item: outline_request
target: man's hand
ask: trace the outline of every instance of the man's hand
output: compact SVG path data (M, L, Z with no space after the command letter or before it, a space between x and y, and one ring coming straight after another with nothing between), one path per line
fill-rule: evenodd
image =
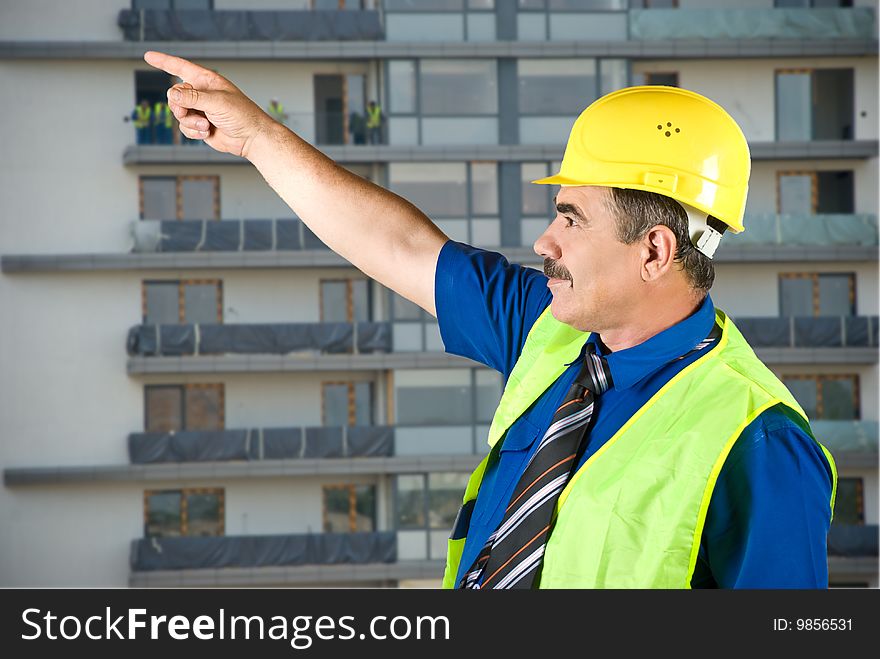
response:
M272 118L227 79L212 71L181 58L154 51L148 51L144 56L145 61L150 65L182 79L183 83L172 86L167 93L169 107L179 122L181 132L190 139L201 139L214 149L246 158L254 139L274 123Z

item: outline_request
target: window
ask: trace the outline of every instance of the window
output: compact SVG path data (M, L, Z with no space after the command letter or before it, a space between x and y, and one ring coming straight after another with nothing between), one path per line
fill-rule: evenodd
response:
M363 279L345 279L341 280L321 280L320 284L321 294L321 305L320 314L322 322L369 322L371 318L371 300L369 280Z
M777 187L778 212L784 214L850 214L854 212L854 180L852 171L779 171L777 175Z
M785 69L776 71L776 138L781 141L833 140L854 140L853 128L854 116L854 69Z
M183 489L177 490L145 491L144 496L144 521L146 537L212 536L222 536L224 532L224 501L225 495L223 489Z
M345 484L323 486L323 519L324 533L373 532L376 528L376 488L372 485L362 485Z
M559 171L561 163L557 162L523 162L521 166L521 229L520 234L522 246L531 246L545 230L556 213L553 203L553 198L558 191L558 186L533 184L532 181L552 175Z
M838 480L835 502L833 523L845 525L864 525L864 488L863 479L858 477L845 477Z
M448 115L493 114L497 113L497 77L495 60L478 60L451 59L447 60L420 60L420 88L421 112L425 115Z
M774 7L779 8L826 8L853 7L852 0L774 0Z
M851 273L781 273L780 278L780 312L782 317L799 316L855 316L855 275Z
M520 113L526 115L562 115L573 118L582 112L597 96L596 59L540 59L536 60L520 59L518 63L518 89Z
M659 85L677 87L679 86L679 76L678 72L647 72L643 74L644 78L643 85Z
M373 424L373 384L369 382L331 382L322 384L323 418L323 425L332 427L345 426L368 426Z
M160 281L144 281L142 287L142 306L143 324L217 324L223 321L222 280L162 280Z
M795 397L810 419L837 420L854 420L860 418L859 401L859 381L857 375L823 375L789 375L783 377L783 382Z
M132 0L132 9L138 10L143 9L174 10L213 10L213 0Z
M145 385L145 432L159 432L221 430L225 427L225 389L222 383L210 384L164 385Z
M140 198L140 218L155 220L202 220L207 219L216 220L220 218L219 176L145 177L139 178Z
M457 514L460 508L464 492L467 485L468 474L446 473L432 473L427 475L428 487L428 528L450 530L454 523Z
M397 419L397 425L432 426L471 425L490 422L501 395L501 385L500 376L497 372L483 369L457 369L435 370L426 369L417 371L398 371L395 375L395 384Z

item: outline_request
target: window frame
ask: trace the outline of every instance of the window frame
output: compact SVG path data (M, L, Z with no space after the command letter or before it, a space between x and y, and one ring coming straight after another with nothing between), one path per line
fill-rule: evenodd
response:
M149 416L148 391L157 388L178 388L181 392L180 403L181 407L180 412L181 428L171 431L164 432L181 432L190 430L187 426L187 399L188 391L199 389L217 389L219 405L218 404L219 429L225 429L225 383L187 383L183 384L150 384L144 385L144 417L143 422L144 432L162 432L164 431L148 431L150 418Z
M848 317L853 317L857 315L856 302L856 272L798 272L790 273L778 273L778 292L779 298L780 316L782 311L783 295L783 280L788 279L812 279L812 299L813 313L812 318L823 317L819 314L821 306L819 282L822 275L848 276L849 280L849 301L851 312Z
M193 221L206 220L217 221L221 220L220 195L220 175L197 175L159 176L139 175L138 180L139 204L139 220L145 220L144 193L144 179L154 179L175 180L175 196L176 218L162 218L162 220ZM214 181L213 193L214 218L200 218L188 219L183 217L183 182L194 180L210 180Z
M861 420L860 391L860 379L858 374L854 373L844 373L842 374L785 374L781 376L780 380L795 380L812 381L816 382L816 416L815 420L825 420L824 398L824 390L823 383L829 381L850 380L853 385L852 389L853 395L853 416L854 420Z
M371 424L375 415L373 407L375 397L375 389L374 382L369 380L347 381L336 380L332 381L322 381L321 386L321 403L322 425L326 427L332 427L327 425L327 401L326 388L329 386L347 386L347 427L357 426L357 402L356 385L361 384L367 384L369 388L369 405L371 420Z
M210 537L225 537L225 488L180 488L178 489L159 489L143 490L143 526L145 538L160 537L174 537L172 536L154 536L147 533L149 514L149 496L166 493L179 493L181 498L180 509L180 537L201 537L188 535L188 509L187 496L193 494L212 494L217 495L219 502L218 534Z
M378 488L376 484L372 483L342 483L338 484L322 484L322 528L324 533L329 533L329 529L327 498L327 494L328 490L348 490L348 533L364 532L357 529L357 488L361 487L372 488L373 492L373 501L374 505L371 518L373 530L367 532L377 532L378 526Z
M169 284L176 283L178 286L178 324L187 324L185 317L186 310L185 305L186 285L215 285L216 290L217 308L217 324L223 324L223 279L192 279L170 280L150 279L148 280L142 280L141 290L142 296L142 324L147 324L147 285L152 284Z
M781 193L781 185L783 177L790 176L806 176L810 177L811 183L811 214L815 215L818 211L819 197L818 170L777 170L776 183L776 208L777 214L783 214L781 206L782 202Z

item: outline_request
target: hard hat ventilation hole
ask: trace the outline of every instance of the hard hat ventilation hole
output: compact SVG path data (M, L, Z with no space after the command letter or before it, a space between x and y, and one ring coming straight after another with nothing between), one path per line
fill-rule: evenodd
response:
M670 137L672 133L670 130L666 130L664 133L666 137ZM667 122L666 125L667 128L672 128L673 124L671 122ZM663 131L663 125L658 123L657 129ZM674 131L676 133L681 133L680 128L675 128Z

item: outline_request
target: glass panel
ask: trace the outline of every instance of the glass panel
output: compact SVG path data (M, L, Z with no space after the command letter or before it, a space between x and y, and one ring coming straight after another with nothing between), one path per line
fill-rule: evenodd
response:
M215 203L216 179L184 179L181 182L182 206L182 219L219 219Z
M165 178L141 177L143 201L143 212L142 219L166 220L177 219L176 192L176 180L172 178Z
M184 323L216 324L222 321L218 317L218 286L214 284L184 284Z
M495 41L496 37L496 24L494 14L468 14L466 18L467 22L467 40L473 42L482 42Z
M353 308L353 316L352 320L355 322L369 322L371 319L369 288L369 282L366 280L351 280Z
M842 379L835 378L821 380L823 399L823 411L822 418L832 420L852 420L857 419L855 395L855 385L854 380L850 378Z
M348 116L348 130L350 134L350 142L356 144L366 144L366 114L367 101L365 92L366 86L366 76L359 74L350 74L345 76L346 109Z
M429 216L454 216L465 217L467 212L466 168L464 163L390 163L388 168L390 189L409 200Z
M462 219L438 219L434 218L434 222L441 231L453 241L468 243L472 240L469 234L469 221Z
M521 188L522 192L521 199L521 213L531 215L551 215L551 204L549 192L552 186L540 185L533 184L532 181L545 177L550 174L546 163L521 163Z
M628 86L628 71L627 60L619 59L603 59L599 61L600 77L600 95L604 95L617 90Z
M568 136L576 117L571 117L521 117L519 121L520 139L521 144L557 144L563 147L567 142Z
M321 314L322 322L350 322L348 311L348 302L347 297L348 285L348 281L321 281Z
M813 135L814 139L847 140L853 139L854 105L854 69L819 69L813 72L814 95Z
M187 536L222 536L223 527L221 517L220 495L214 493L188 493L187 498Z
M476 218L471 220L471 241L473 245L483 247L500 247L500 221L496 218ZM438 349L443 349L439 346Z
M658 85L678 87L679 81L677 72L648 72L644 74L645 81L644 84L649 85Z
M323 396L323 424L330 427L349 426L349 386L346 382L342 384L324 384L322 388Z
M498 121L494 118L472 118L423 118L422 123L422 145L437 145L435 146L458 144L473 145L498 143Z
M818 415L817 410L817 385L816 381L812 379L792 378L783 378L783 382L801 406L806 414L811 419L816 419Z
M369 485L355 486L355 526L354 531L359 532L371 532L375 531L376 506L376 487Z
M811 114L811 76L809 72L803 73L778 73L776 77L776 109L777 139L781 141L805 141L810 140L812 119Z
M459 425L470 424L472 419L472 405L469 370L430 370L426 369L415 372L396 371L396 400L397 424L426 425Z
M388 65L389 77L390 111L394 113L416 113L416 85L415 62L411 60L391 60Z
M537 13L533 14L519 14L517 17L517 31L518 39L522 41L544 41L546 38L546 30L547 24L546 15L542 13Z
M372 401L372 383L368 382L358 382L354 383L355 405L355 425L362 426L368 426L373 424L373 417L372 412L373 408Z
M623 10L628 9L628 0L548 0L548 9L553 10ZM655 6L653 0L651 6Z
M175 282L149 282L144 284L146 295L146 316L144 320L144 324L180 324L179 305L179 284Z
M596 98L596 59L545 59L537 60L521 59L518 63L518 87L519 109L522 114L577 115Z
M448 473L433 473L428 475L429 489L429 528L451 529L459 510L468 479L468 474Z
M183 426L183 389L179 386L149 386L145 387L146 407L145 432L165 432L182 430Z
M813 176L809 174L803 175L783 175L779 176L780 194L780 213L787 214L813 214Z
M534 245L535 241L540 237L547 228L549 223L547 218L523 218L521 221L521 246L529 247Z
M497 72L495 60L451 60L423 60L421 65L420 87L421 111L425 115L497 114Z
M855 212L854 199L854 176L851 170L843 171L825 171L817 173L818 185L818 202L816 212L822 214L851 214Z
M424 477L420 475L404 475L397 477L396 527L400 529L425 528L426 524L425 511L425 498Z
M418 305L396 294L392 294L393 314L395 320L419 320L423 318L425 313Z
M813 316L813 280L809 278L797 278L781 277L780 282L780 302L781 316L785 317L794 316Z
M421 14L385 13L386 37L387 41L419 41L423 42L454 41L460 42L464 40L463 16L459 14Z
M850 316L854 314L853 302L851 298L852 275L844 274L820 274L818 286L819 290L819 316Z
M424 350L421 323L409 322L393 324L393 352L405 352L420 351Z
M521 9L546 9L546 0L518 0L518 7Z
M410 560L423 560L427 558L427 532L423 529L415 531L400 531L396 534L397 538L397 557L399 561Z
M626 12L586 13L555 13L549 12L550 40L596 41L622 41L628 39L628 16Z
M864 523L864 512L863 479L859 478L848 477L839 479L838 481L834 512L834 524L860 525Z
M468 0L468 8L474 10L474 9L479 10L484 9L489 10L494 9L495 5L495 0Z
M145 523L145 537L176 537L182 535L181 504L181 492L158 492L147 495L147 513Z
M472 214L494 215L498 213L498 200L497 167L496 163L471 163L471 180Z
M185 389L186 413L185 418L187 430L219 430L223 428L222 398L222 389L218 387L189 387Z
M351 531L350 510L350 492L348 487L343 486L341 487L325 487L323 491L324 493L324 532L331 533L347 533Z
M406 455L424 456L433 455L464 455L473 453L473 430L471 425L461 426L447 426L433 427L422 426L414 427L398 426L395 431L395 455L401 456Z
M409 11L451 11L462 10L464 7L464 0L384 0L384 7L386 11L402 10Z
M491 423L496 408L500 400L502 391L501 375L495 371L481 370L477 370L475 374L476 382L476 421L479 423Z
M392 117L388 120L389 140L389 144L394 145L418 145L418 119L414 118Z

